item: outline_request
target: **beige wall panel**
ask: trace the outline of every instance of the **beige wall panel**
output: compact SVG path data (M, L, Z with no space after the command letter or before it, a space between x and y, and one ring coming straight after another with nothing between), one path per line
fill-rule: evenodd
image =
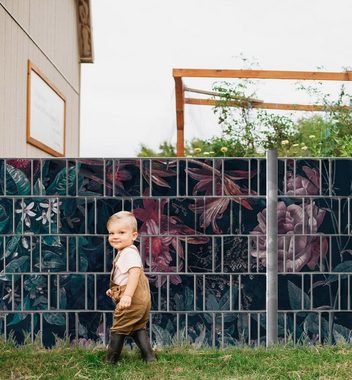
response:
M29 21L30 15L29 6L30 0L0 0L0 4L1 2L11 14L26 31L28 31L29 27Z
M0 5L0 153L5 145L4 139L5 123L5 103L4 105L6 91L5 86L5 21L6 17L5 12Z
M29 58L37 66L62 93L66 98L66 157L79 157L79 93L74 85L68 82L68 77L58 71L59 65L56 61L54 66L50 61L0 5L0 157L51 157L51 156L26 142L27 88L27 62ZM76 59L75 68L70 70L77 73L79 79L80 71L80 65ZM72 58L67 58L68 53L62 53L61 59L71 63ZM46 3L46 0L41 3ZM76 19L73 30L76 24Z
M3 69L3 74L0 78L0 88L2 89L0 95L0 102L1 106L0 110L1 118L0 139L1 143L0 150L1 156L20 156L25 154L26 150L26 132L25 128L26 122L26 104L27 72L26 65L28 53L28 38L18 26L0 6L0 16L3 22L0 23L4 28L2 35L3 40L0 44L3 48L1 52Z
M80 124L79 123L79 96L72 92L71 94L70 101L72 105L73 112L67 115L67 124L71 126L71 128L67 128L66 135L67 152L66 157L79 157L79 129L72 127Z
M25 157L32 158L43 158L52 157L46 153L45 152L40 150L35 147L28 144L27 148L27 152L25 156ZM24 155L20 156L23 157L23 156Z
M78 93L80 89L80 54L78 34L78 29L77 8L75 0L64 0L66 1L56 2L55 46L59 46L61 51L57 50L55 52L55 59L59 66L65 68L65 74L67 71L67 76Z
M33 39L55 64L75 89L78 93L80 87L79 54L76 0L30 0L30 27L29 32Z

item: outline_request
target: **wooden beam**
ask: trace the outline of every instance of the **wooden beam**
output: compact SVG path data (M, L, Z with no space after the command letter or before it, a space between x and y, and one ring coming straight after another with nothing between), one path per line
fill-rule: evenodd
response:
M328 107L323 105L311 105L295 104L273 103L266 103L251 103L250 107L255 108L267 109L280 110L307 111L324 111L328 109ZM214 106L224 104L224 102L219 100L207 99L185 98L185 104L200 105ZM248 102L242 102L242 103L234 101L227 101L227 106L234 107L248 106ZM343 106L338 109L352 109L352 107L347 106Z
M200 69L177 69L173 69L173 78L192 77L224 78L236 78L271 79L309 80L322 80L345 81L352 81L352 71L340 72L317 72L295 71L284 71L262 70L246 70Z
M176 114L177 136L177 140L176 153L178 157L184 157L184 90L182 80L182 78L175 78L175 90L176 110Z

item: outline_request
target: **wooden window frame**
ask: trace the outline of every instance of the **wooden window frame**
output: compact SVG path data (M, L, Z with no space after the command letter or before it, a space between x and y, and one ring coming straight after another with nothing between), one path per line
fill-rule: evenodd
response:
M66 151L66 98L60 91L47 77L42 71L29 60L28 59L27 82L27 108L26 131L26 141L30 144L43 151L55 157L65 157ZM31 75L34 71L58 97L62 100L64 104L63 126L63 141L62 145L63 147L62 151L55 150L54 148L41 141L37 138L31 136Z

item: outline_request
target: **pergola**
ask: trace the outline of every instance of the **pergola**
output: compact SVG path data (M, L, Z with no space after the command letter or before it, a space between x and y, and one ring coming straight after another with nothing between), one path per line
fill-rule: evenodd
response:
M183 78L237 78L266 79L289 80L311 80L334 81L352 81L352 71L338 72L318 72L296 71L249 70L233 70L211 69L173 69L173 75L175 82L176 113L177 135L177 157L184 157L184 108L185 104L214 106L220 103L215 98L203 99L185 97L185 92L198 93L215 96L221 96L215 92L192 89L184 86ZM276 103L267 103L263 101L255 99L247 99L246 103L250 103L252 108L279 110L312 111L321 111L327 108L323 105L294 104ZM238 107L242 104L235 100L225 102L229 106Z

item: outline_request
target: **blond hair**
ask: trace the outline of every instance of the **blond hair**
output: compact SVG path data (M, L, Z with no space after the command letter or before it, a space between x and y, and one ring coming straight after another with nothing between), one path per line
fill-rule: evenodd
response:
M109 225L114 222L122 220L126 220L126 221L131 227L133 231L133 232L137 232L137 221L133 213L132 212L124 211L120 211L116 213L112 215L111 215L106 224L107 228L109 228Z

